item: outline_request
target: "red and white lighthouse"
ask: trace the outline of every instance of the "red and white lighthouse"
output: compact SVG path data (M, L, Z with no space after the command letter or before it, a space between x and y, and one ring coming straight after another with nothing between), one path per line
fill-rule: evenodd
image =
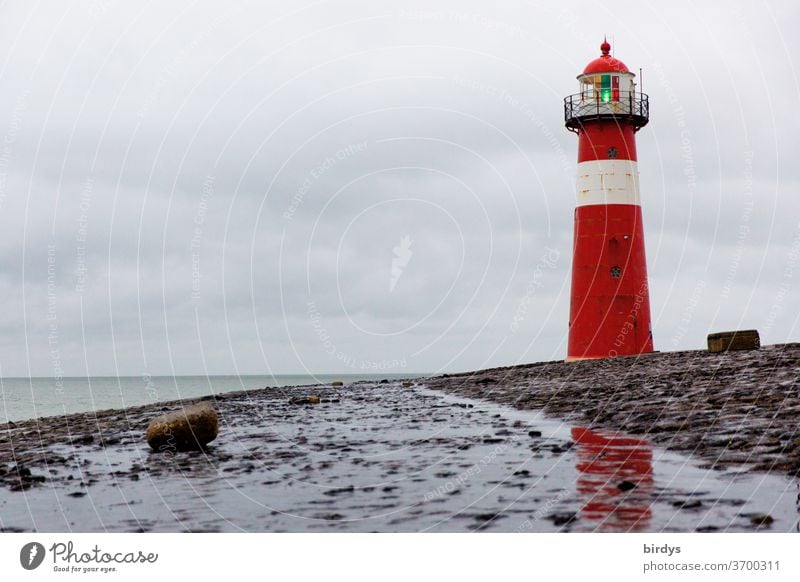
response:
M579 136L577 188L574 233L574 247L567 361L639 354L653 351L648 285L641 209L635 133L649 121L648 96L636 90L635 76L621 61L610 55L611 46L605 39L601 45L601 56L590 62L578 77L580 92L565 98L565 126Z

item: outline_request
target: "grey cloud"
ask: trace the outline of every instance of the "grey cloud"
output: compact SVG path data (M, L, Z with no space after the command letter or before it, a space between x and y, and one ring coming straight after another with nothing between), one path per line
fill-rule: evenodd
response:
M544 3L412 2L398 6L356 0L331 4L283 2L147 6L117 4L10 6L0 30L0 182L0 288L5 293L0 362L3 375L53 374L47 245L56 245L57 347L66 373L148 373L341 371L404 358L407 370L463 369L563 357L566 341L576 140L562 126L561 99L576 90L575 77L595 54L603 32L610 32L617 55L642 76L651 100L652 122L637 135L657 349L699 347L709 329L759 326L766 342L796 340L797 260L797 119L791 114L800 92L794 57L800 48L792 27L799 10L789 1L762 7L736 4L724 12L711 5L578 4L566 8ZM392 289L394 249L406 235L414 241ZM542 255L556 251L558 259L542 268Z

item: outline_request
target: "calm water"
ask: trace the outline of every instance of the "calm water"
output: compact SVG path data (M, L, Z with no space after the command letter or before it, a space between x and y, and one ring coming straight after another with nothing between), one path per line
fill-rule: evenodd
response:
M73 413L141 405L150 403L203 396L247 389L328 383L334 380L340 380L346 383L365 380L396 379L421 376L420 374L406 373L398 374L366 375L276 375L254 376L156 376L65 378L0 378L0 423Z
M32 467L33 473L48 478L41 485L19 492L0 486L0 531L83 532L178 532L182 531L323 532L462 532L487 530L497 532L587 532L798 531L797 481L775 474L753 474L744 469L720 471L707 468L706 462L666 451L641 439L613 432L592 430L546 417L540 412L451 396L417 386L410 389L392 382L380 387L342 391L340 401L311 406L292 406L285 398L233 399L219 402L226 423L207 451L164 455L151 452L143 438L128 438L107 446L56 441L44 446L50 456L65 462ZM752 524L752 517L768 515L775 520L763 529Z

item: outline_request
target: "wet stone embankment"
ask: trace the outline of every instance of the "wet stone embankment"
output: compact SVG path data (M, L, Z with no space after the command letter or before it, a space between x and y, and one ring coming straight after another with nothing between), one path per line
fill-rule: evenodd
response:
M219 435L201 451L157 452L148 445L145 434L152 419L196 400L31 420L0 426L0 531L66 532L71 531L260 531L440 531L572 532L583 531L796 531L798 527L797 445L799 345L720 355L690 352L577 364L546 363L410 382L361 383L352 385L257 389L208 397L219 416Z
M669 449L689 453L706 460L710 467L723 469L737 467L796 476L800 473L800 343L764 346L759 350L716 353L693 351L650 354L646 356L566 363L551 362L497 369L433 379L428 382L429 387L458 395L506 404L522 410L539 409L552 416L598 428L610 429L638 436Z

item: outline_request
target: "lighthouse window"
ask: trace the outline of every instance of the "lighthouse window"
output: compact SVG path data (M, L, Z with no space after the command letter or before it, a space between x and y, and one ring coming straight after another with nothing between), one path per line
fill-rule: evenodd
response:
M612 97L611 84L611 75L601 75L600 93L601 101L604 102L610 102Z
M619 100L619 75L597 75L594 77L595 95L598 100L606 103Z

